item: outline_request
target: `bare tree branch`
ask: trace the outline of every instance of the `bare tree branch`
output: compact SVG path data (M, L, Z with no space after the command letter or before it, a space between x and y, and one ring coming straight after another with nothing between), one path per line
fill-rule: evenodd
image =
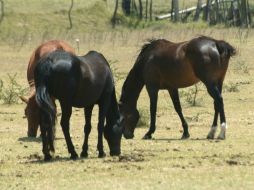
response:
M72 1L74 0L71 0L71 4L68 12L68 16L70 25L68 28L68 29L72 29L73 24L72 26L71 12L73 7L74 2Z

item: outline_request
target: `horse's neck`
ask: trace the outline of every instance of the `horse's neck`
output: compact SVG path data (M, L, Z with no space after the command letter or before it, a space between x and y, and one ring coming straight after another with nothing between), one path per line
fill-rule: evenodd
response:
M120 101L122 104L128 105L128 107L132 108L136 108L137 106L137 101L139 97L141 91L144 85L144 84L143 80L141 76L138 75L142 73L135 73L135 71L131 70L124 83L122 90L122 92L121 96Z
M35 91L35 85L34 80L29 80L31 81L28 81L30 89L30 96L34 96L36 92Z

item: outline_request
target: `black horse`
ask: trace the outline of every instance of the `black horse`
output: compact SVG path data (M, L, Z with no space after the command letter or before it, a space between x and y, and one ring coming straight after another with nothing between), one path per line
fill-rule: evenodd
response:
M204 83L210 95L214 100L214 107L215 111L214 118L211 130L208 135L207 138L213 139L217 128L218 113L220 114L221 126L221 131L218 137L220 139L225 139L226 125L226 120L224 110L223 100L221 92L224 78L227 70L230 57L234 55L236 51L229 43L221 40L216 40L205 36L201 36L185 42L177 43L170 42L162 39L158 40L153 40L144 45L133 67L129 73L124 83L120 100L120 111L123 115L125 119L124 124L124 136L127 138L133 138L135 128L139 118L139 113L137 109L137 102L140 92L145 84L150 100L150 115L151 119L149 131L145 134L144 139L151 139L152 135L155 131L156 111L158 95L158 90L163 89L168 90L174 105L174 107L181 120L183 131L182 139L189 138L188 125L182 113L178 92L178 88L182 88L190 86L200 81Z
M96 103L99 107L98 128L98 141L97 148L99 152L99 157L104 157L105 155L103 148L103 131L110 149L110 155L120 155L120 145L122 133L122 118L119 111L116 99L113 77L108 63L102 54L94 51L91 51L84 56L76 56L61 50L57 50L41 58L36 66L34 75L36 90L36 100L40 108L40 124L43 146L43 151L42 149L46 161L51 159L50 151L54 151L54 137L56 114L55 106L52 101L52 97L59 100L62 112L61 122L60 122L66 141L68 150L71 155L71 159L76 159L78 156L72 142L69 131L69 122L72 112L72 107L84 108L86 124L85 125L84 132L85 136L81 154L81 157L88 157L88 139L91 128L91 117L93 108ZM105 119L106 121L106 126L104 127Z

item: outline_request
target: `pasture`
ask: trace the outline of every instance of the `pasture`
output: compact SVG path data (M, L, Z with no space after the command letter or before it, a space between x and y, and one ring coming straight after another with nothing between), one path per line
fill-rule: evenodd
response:
M223 94L228 127L226 140L207 140L206 137L213 119L213 104L212 99L207 93L203 85L199 84L195 107L191 104L195 89L194 87L181 90L180 97L184 114L189 124L191 138L187 140L179 140L181 136L181 123L175 111L167 91L160 91L158 101L157 128L152 140L141 140L149 125L149 99L144 88L138 102L138 108L141 114L141 118L133 140L122 139L122 153L120 157L110 157L108 147L105 140L104 145L107 156L102 159L97 158L96 144L97 140L97 109L93 110L92 130L89 140L89 155L87 159L70 160L65 141L58 120L57 129L56 150L55 157L52 162L47 163L43 161L42 147L40 138L27 138L27 120L23 118L25 105L21 103L10 105L0 104L0 189L120 189L207 189L253 189L254 183L254 134L253 130L254 122L254 75L253 58L254 30L202 28L187 27L182 26L173 30L170 27L158 30L118 31L87 33L79 35L62 34L61 38L65 40L75 48L78 54L84 54L90 50L101 51L110 62L115 76L118 98L124 80L133 64L143 43L149 38L165 38L169 40L178 42L191 39L199 34L206 35L219 39L224 39L236 47L238 54L230 62L223 89ZM8 83L7 74L17 74L16 81L24 87L28 86L26 79L26 71L29 58L34 48L41 43L41 39L27 40L20 46L12 42L0 45L1 55L0 77L7 86ZM84 123L83 110L74 108L71 120L71 135L77 151L81 152L83 140L83 129ZM76 38L80 39L79 50L77 49ZM62 111L58 110L59 116Z

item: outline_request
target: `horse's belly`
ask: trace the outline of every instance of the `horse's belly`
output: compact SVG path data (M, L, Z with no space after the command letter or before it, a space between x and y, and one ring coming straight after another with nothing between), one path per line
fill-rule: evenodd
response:
M86 107L96 104L97 104L100 98L100 93L96 94L98 93L93 93L93 91L85 91L87 92L77 93L77 95L73 98L72 105L75 107L80 107L78 108Z
M161 75L160 86L161 89L177 88L181 88L188 87L200 81L199 80L194 74L195 73L189 72L169 72Z

